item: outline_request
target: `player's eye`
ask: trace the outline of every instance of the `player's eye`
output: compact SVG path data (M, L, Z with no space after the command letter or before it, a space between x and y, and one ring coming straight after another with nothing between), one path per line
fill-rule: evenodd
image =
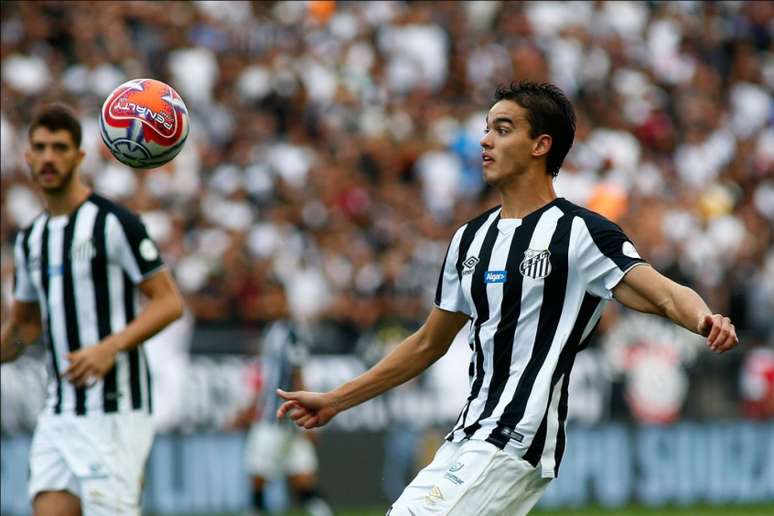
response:
M58 143L53 145L54 150L60 153L65 152L67 149L67 145L62 143Z

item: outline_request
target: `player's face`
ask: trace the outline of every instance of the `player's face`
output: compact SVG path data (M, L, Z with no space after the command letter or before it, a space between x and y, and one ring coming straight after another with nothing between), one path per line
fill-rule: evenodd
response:
M25 158L31 170L32 178L46 193L55 193L65 191L72 182L76 169L84 157L84 152L76 146L70 133L63 129L52 131L42 126L35 129L31 135L28 148L25 154Z
M537 139L529 138L530 126L526 116L526 110L513 101L507 100L501 100L492 106L487 116L485 133L480 142L482 149L482 161L484 181L495 187L504 185L515 176L526 172L531 161L536 147Z

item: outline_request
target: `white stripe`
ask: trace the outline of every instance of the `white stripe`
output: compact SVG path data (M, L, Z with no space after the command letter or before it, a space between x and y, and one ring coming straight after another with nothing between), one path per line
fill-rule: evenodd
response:
M48 256L49 271L55 271L49 274L49 298L51 333L55 352L57 356L60 374L64 375L70 364L66 357L69 352L67 341L67 335L63 286L63 247L64 229L68 220L62 217L58 217L49 221ZM75 408L75 393L73 385L64 376L61 381L62 391L62 412L72 412ZM41 274L47 274L47 271L41 271Z
M83 247L87 242L91 242L95 220L99 210L93 203L87 202L82 205L77 214L75 225L71 250L74 254L72 258L72 267L74 294L80 341L81 348L91 347L99 342L97 311L90 257L83 256ZM101 413L103 409L102 396L102 381L86 390L86 404L87 412Z
M117 263L121 264L132 280L136 284L142 281L143 277L141 273L140 268L135 259L129 242L121 224L116 216L112 213L107 215L106 224L106 229L108 237L108 246L110 258Z
M459 248L462 235L466 226L462 226L455 234L452 239L445 263L441 288L441 299L440 308L449 309L456 309L464 308L465 303L460 294L460 282L456 267L456 264L458 260Z
M520 276L513 279L522 281L522 289L521 308L512 350L509 376L500 398L488 420L491 424L486 424L474 434L473 438L484 439L491 433L493 426L502 415L506 407L513 398L519 381L532 354L535 342L540 310L543 300L543 288L545 279L536 279L526 276ZM538 250L547 249L553 236L559 219L564 214L561 210L554 206L542 214L535 228L528 248ZM521 430L517 426L516 430L525 435ZM537 392L537 382L533 392Z
M531 443L535 432L541 423L548 401L548 395L551 387L550 383L554 372L558 364L558 360L562 350L568 339L577 320L585 293L585 283L581 275L581 271L576 267L577 263L570 259L568 254L568 263L567 282L561 314L549 351L539 372L527 402L524 416L516 429L525 436L524 443ZM573 235L570 235L570 250L573 244Z
M123 271L117 264L108 261L108 285L111 313L111 329L114 334L122 330L126 325L126 316L123 295ZM118 395L118 411L123 412L131 410L131 405L129 383L129 377L128 358L125 352L117 353L116 360L116 391Z
M30 259L37 259L37 267L29 272L39 300L45 299L42 283L42 273L40 260L41 256L42 245L41 241L44 228L47 218L46 216L40 216L34 223L28 242ZM48 413L52 413L57 399L57 379L50 361L55 359L59 365L58 357L54 356L49 358L46 363L48 374L47 396L45 410ZM48 308L47 304L39 303L44 335L46 331L45 325L48 318ZM50 350L46 344L46 353L50 355Z
M501 210L499 209L491 213L484 224L479 228L474 237L463 260L463 262L472 256L478 257L485 237L491 225L497 218ZM471 310L471 317L475 321L478 316L475 304L472 299L471 290L472 277L476 274L467 274L462 276L462 289L467 303ZM491 369L491 365L487 370L487 362L491 362L491 358L487 353L483 353L483 357L484 361L482 367L484 372ZM461 422L461 427L476 419L471 419L470 409L466 419ZM475 325L470 324L471 340L474 342L475 329ZM482 390L479 394L480 397L488 384L485 376L482 386ZM473 359L475 368L476 362L476 349L474 344ZM483 373L476 369L474 372L474 378ZM478 340L483 344L483 339Z
M542 478L552 478L555 476L554 471L556 463L555 454L559 424L558 410L562 389L562 385L565 375L562 375L557 382L553 390L551 401L547 416L547 422L545 444L541 460L542 474Z
M592 237L584 220L580 217L576 217L573 221L570 248L571 252L575 253L576 259L572 261L583 271L584 280L590 293L598 297L608 300L612 298L611 290L621 279L625 274L614 261L607 257L597 246Z
M479 337L484 355L484 379L478 396L471 403L465 424L469 425L478 420L484 410L486 402L489 396L489 388L494 370L494 337L501 319L501 311L503 303L503 292L505 283L485 283L486 294L489 308L489 319L480 326ZM505 270L512 241L517 231L510 231L504 234L498 231L488 266L486 270L495 270L500 271ZM519 279L515 277L506 277L506 282Z

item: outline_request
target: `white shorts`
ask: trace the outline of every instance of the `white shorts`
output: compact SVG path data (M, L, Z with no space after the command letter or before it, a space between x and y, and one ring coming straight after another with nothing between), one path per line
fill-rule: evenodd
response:
M275 478L286 475L316 473L318 465L316 454L312 443L299 431L285 425L265 422L259 422L252 425L247 439L246 452L246 466L248 473L265 478Z
M144 468L152 444L154 433L151 415L139 412L81 416L43 414L38 419L30 450L30 476L28 492L31 502L40 492L66 490L80 497L83 516L110 516L139 515Z
M390 516L421 516L428 515L461 516L521 516L527 514L543 494L551 479L541 478L541 471L525 461L485 441L470 440L456 443L446 442L439 449L430 465L420 471L387 513Z

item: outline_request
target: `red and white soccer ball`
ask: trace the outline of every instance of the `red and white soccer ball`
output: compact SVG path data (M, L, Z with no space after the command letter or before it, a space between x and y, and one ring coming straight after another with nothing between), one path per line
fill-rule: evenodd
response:
M188 111L180 95L171 87L163 82L152 79L134 79L120 85L108 96L102 107L100 115L100 133L105 144L119 161L132 168L145 169L158 167L170 161L181 151L189 132L189 120Z

